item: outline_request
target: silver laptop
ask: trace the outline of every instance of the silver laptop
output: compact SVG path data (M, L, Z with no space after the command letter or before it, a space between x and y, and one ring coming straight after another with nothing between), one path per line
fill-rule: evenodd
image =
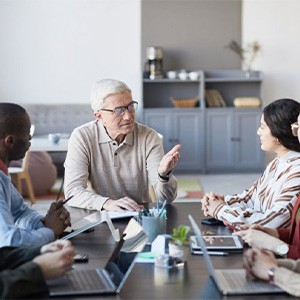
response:
M278 287L270 283L259 280L255 281L251 280L247 280L246 275L246 269L224 269L222 270L214 268L201 232L193 217L189 215L190 222L203 252L203 256L208 269L210 275L213 279L218 288L223 295L264 294L280 293L284 293L284 291Z
M130 273L133 267L135 259L138 253L142 251L148 240L147 236L142 227L132 218L124 231L123 236L116 246L104 269L102 268L86 270L72 270L65 275L56 279L50 280L47 281L50 296L79 295L98 294L112 294L119 293Z

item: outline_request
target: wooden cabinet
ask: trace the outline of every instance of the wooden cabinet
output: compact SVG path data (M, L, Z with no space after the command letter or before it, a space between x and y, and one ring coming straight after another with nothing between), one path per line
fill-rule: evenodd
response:
M206 71L198 70L199 80L173 80L165 79L155 80L143 79L143 111L144 123L164 135L164 148L166 152L178 143L182 144L181 158L177 170L210 172L227 171L261 171L264 166L263 153L260 149L260 143L256 133L261 118L261 108L235 108L233 104L236 97L260 97L262 80L260 72L254 72L249 79L245 72L240 70L216 70ZM223 97L226 107L219 108L213 107L206 107L205 89L217 89ZM174 108L170 98L199 98L199 104L194 108Z
M206 141L206 170L211 172L218 171L263 171L263 152L260 147L260 140L256 133L259 126L262 112L260 109L240 109L232 108L230 109L221 109L207 110L206 115L206 128L207 132Z
M172 147L178 143L182 145L181 155L179 163L176 168L178 170L183 170L188 171L193 170L204 171L204 134L202 133L204 126L204 122L203 113L195 111L194 109L190 109L184 111L171 109L147 109L144 113L144 120L147 125L156 130L163 135L163 139L165 152L168 152Z

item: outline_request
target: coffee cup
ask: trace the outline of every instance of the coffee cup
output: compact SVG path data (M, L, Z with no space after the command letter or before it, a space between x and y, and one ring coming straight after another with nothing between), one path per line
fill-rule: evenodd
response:
M188 73L185 71L181 71L178 75L179 79L182 80L186 80L188 77Z
M188 74L190 79L193 80L198 80L199 76L200 75L196 72L189 72L189 74Z
M48 138L51 143L54 144L58 144L60 140L60 136L61 137L59 133L50 133L49 135L48 133Z
M167 74L167 78L170 79L176 79L177 73L176 71L170 70L172 71L168 71Z

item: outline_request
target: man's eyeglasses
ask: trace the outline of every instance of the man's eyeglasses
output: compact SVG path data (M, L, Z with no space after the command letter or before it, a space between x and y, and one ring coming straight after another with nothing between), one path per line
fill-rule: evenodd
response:
M291 125L292 133L294 136L298 136L298 130L299 126L298 122L293 123Z
M113 112L116 116L120 116L124 114L127 108L130 114L131 113L135 112L138 106L138 102L134 101L125 106L119 107L118 107L114 109L100 109L103 111Z

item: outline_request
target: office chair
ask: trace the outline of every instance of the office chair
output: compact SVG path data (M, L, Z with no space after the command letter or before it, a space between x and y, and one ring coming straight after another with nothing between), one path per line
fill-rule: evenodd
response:
M31 152L27 151L24 158L22 162L22 166L20 167L10 167L8 168L8 172L10 175L12 179L12 181L15 185L20 194L23 195L23 191L22 182L24 179L27 188L28 194L31 204L35 204L35 197L29 173L29 161L30 153Z

